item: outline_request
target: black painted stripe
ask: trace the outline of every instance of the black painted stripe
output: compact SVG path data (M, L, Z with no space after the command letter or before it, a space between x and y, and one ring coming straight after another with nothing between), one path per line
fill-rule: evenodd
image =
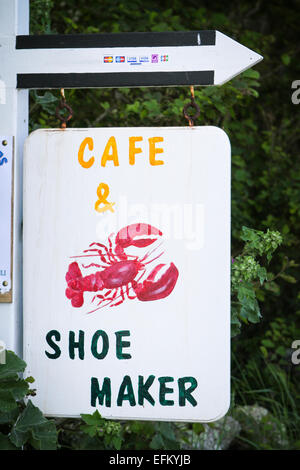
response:
M128 72L116 73L81 73L59 74L17 74L17 88L33 89L66 88L73 88L130 87L157 86L174 86L197 85L214 85L214 71L189 71L185 72L142 72L132 73Z
M16 37L16 49L34 49L57 48L105 48L128 47L161 47L184 46L195 46L199 45L204 46L215 45L216 41L216 34L215 30L205 30L201 31L175 32L151 32L143 33L139 32L129 33L107 33L97 34L53 35L21 35ZM200 45L198 39L198 35L200 35Z

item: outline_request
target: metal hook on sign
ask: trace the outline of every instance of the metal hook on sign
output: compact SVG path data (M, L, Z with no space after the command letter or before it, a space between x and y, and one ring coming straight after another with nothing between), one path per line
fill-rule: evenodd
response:
M64 90L63 87L60 91L62 97L59 104L56 109L56 116L61 122L61 129L65 129L67 125L67 123L73 116L73 111L70 105L67 104L65 96ZM62 110L67 110L68 113L66 117L62 114L59 112Z
M191 98L190 102L185 105L183 109L183 113L184 117L188 120L190 128L191 127L194 125L195 118L196 120L200 115L200 109L196 102L195 103L194 86L191 86L190 88L191 94ZM193 108L195 109L195 113L192 115L189 114L188 111L189 108Z

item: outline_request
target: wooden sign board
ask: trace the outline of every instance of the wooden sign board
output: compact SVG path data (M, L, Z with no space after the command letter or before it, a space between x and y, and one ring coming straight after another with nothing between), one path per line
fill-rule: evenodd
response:
M12 244L13 210L13 136L0 136L0 302L12 302Z
M228 410L230 398L230 143L225 133L216 127L140 128L37 130L28 137L25 145L24 170L24 358L28 366L27 373L35 377L37 392L34 401L47 416L78 416L82 413L92 413L97 409L106 418L179 421L211 421L221 418Z

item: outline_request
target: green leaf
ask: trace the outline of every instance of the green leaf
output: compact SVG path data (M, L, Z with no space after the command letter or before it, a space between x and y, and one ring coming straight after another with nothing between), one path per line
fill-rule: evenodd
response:
M13 442L10 441L8 436L1 433L0 434L0 450L18 450L16 446L11 443Z
M90 435L88 436L93 437L97 435L101 428L105 423L105 419L101 416L98 410L97 410L92 414L81 414L81 417L86 424L82 425L80 428L84 433Z
M267 349L263 346L261 346L260 349L262 353L264 358L266 359L268 357L268 353Z
M151 441L150 446L150 448L155 450L158 449L163 449L164 447L164 442L162 437L160 433L155 434L155 435Z
M80 428L83 432L91 437L93 437L97 435L97 426L93 425L89 425L85 424L86 425L81 425Z
M193 423L192 428L193 426L193 431L198 434L199 434L205 431L204 425L201 423Z
M93 426L102 424L104 420L100 414L98 410L97 410L92 414L81 414L81 417L86 424Z
M267 348L274 348L275 346L275 345L271 340L267 339L264 339L260 342Z
M250 283L244 283L239 286L238 291L238 299L241 303L240 318L250 322L255 323L259 322L261 316L259 306L255 295L255 291L253 287Z
M260 284L262 285L267 278L267 272L265 268L264 267L260 267L257 272L258 278L259 276Z
M174 429L171 423L163 422L162 422L158 424L158 426L159 432L166 438L170 440L176 441L176 437L174 431Z
M34 427L32 431L32 435L33 439L31 441L32 445L38 450L57 450L57 433L56 429L55 422L51 420L46 420L44 423L38 426Z
M22 360L13 352L8 350L7 352L6 350L6 363L4 364L0 364L0 380L10 378L15 378L18 373L24 372L24 371L26 367L26 363Z
M31 376L28 377L24 380L29 383L34 383L35 381L35 379Z
M8 412L0 412L0 425L2 424L6 424L15 422L19 414L19 409L17 408L14 409Z
M112 439L112 443L116 450L120 450L121 449L122 439L121 437L117 436Z
M0 381L0 394L3 392L10 392L12 396L15 400L20 400L24 398L28 392L29 386L26 382L26 381L22 379L14 380L10 380ZM0 406L1 408L1 404L0 402Z
M286 348L282 347L284 346L279 346L280 347L277 347L275 352L277 352L275 353L283 357L286 355Z
M13 396L9 391L2 390L1 392L0 390L0 411L3 413L8 413L18 407L18 405Z
M19 447L23 446L28 440L36 449L43 450L54 450L57 446L57 433L54 421L47 420L39 409L33 405L31 401L29 400L26 407L17 420L12 429L10 438L13 444Z
M281 57L281 59L284 65L288 66L289 65L291 61L291 57L287 54L282 54Z
M58 101L58 98L53 95L52 93L47 91L44 95L38 95L34 89L34 95L36 102L42 105L43 105L56 102Z
M297 279L294 277L290 275L288 275L284 273L283 273L279 275L279 277L290 283L293 283L291 284L297 283Z

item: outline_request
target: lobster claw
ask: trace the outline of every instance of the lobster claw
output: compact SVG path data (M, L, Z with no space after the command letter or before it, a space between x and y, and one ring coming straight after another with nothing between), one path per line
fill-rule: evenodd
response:
M124 254L124 248L131 246L139 247L144 247L148 246L153 243L157 240L157 236L161 236L162 232L149 224L141 223L135 223L127 226L123 228L117 233L115 241L116 245L116 253L120 255Z
M174 288L176 284L178 277L179 273L177 267L171 262L170 265L164 273L158 278L158 274L162 268L166 266L165 264L160 264L153 269L147 279L142 282L137 284L133 287L138 299L141 301L149 301L158 300L166 297L170 295Z

